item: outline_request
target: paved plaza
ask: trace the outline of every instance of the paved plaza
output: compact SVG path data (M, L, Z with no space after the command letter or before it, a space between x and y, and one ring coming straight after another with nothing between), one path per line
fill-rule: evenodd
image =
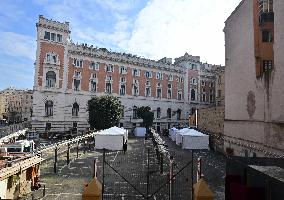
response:
M163 168L163 174L161 174L160 165L157 161L153 145L151 140L144 140L144 138L129 138L128 143L128 149L125 155L122 151L106 152L106 162L110 164L118 173L105 164L104 182L105 180L105 191L104 195L105 199L144 199L143 196L147 195L152 197L149 199L169 199L169 183L168 179L169 165L168 159L164 157ZM79 157L77 158L75 145L70 154L70 164L66 165L66 153L63 153L58 156L57 174L54 173L53 159L45 161L41 166L41 181L45 186L45 195L43 187L36 191L21 199L81 199L84 186L92 179L93 171L94 159L98 157L98 179L102 182L102 158L103 152L100 150L96 151L89 149L84 153L82 149L79 152ZM187 165L191 160L191 151L187 150L183 150L173 142L167 138L163 136L170 154L174 156L174 174L178 173L174 179L172 190L173 199L190 199L191 191L191 164ZM202 168L202 172L215 194L215 199L224 199L224 186L225 160L223 156L209 151L194 151L195 165L196 165L197 157L201 157L203 161ZM147 161L148 157L148 148L149 150L149 167ZM196 175L196 167L194 169L194 180ZM180 172L179 172L185 165L186 167ZM146 179L149 172L149 180ZM149 183L147 188L147 182Z

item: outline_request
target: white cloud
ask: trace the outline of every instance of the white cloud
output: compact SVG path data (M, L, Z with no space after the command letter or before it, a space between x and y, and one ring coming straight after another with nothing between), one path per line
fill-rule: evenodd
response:
M92 0L76 1L70 5L70 0L61 0L60 3L53 3L49 0L38 0L36 3L44 7L48 14L59 21L69 21L70 23L72 33L71 37L74 42L93 44L96 46L102 46L107 48L120 49L120 47L125 45L130 36L130 26L134 20L128 17L128 12L133 9L138 5L140 0L110 0L106 1L102 0Z
M36 49L35 38L30 36L20 34L12 32L0 32L1 37L0 38L0 45L1 53L11 56L15 57L19 57L26 58L30 60L35 60Z
M190 54L201 56L201 60L217 64L224 64L224 35L223 30L224 26L224 22L241 0L210 0L206 1L184 0L151 0L147 5L139 14L134 26L131 37L124 48L134 53L155 59L158 59L164 57L177 57L183 55L186 51Z
M118 11L126 11L131 9L140 1L138 0L96 0L97 3L104 8L109 10Z
M77 27L72 30L72 32L73 32L71 37L75 39L75 42L80 42L84 43L93 44L97 46L102 47L117 49L121 49L121 47L124 47L129 38L131 33L129 29L130 25L130 21L124 16L120 15L116 17L116 21L111 29L107 31L99 31L92 27Z

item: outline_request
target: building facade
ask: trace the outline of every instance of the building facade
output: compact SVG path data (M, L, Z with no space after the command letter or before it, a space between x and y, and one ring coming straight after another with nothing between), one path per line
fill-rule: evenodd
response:
M171 58L164 58L158 61L142 58L131 54L112 52L104 48L99 48L85 44L78 45L71 42L69 23L65 22L63 23L47 19L40 15L37 25L37 50L35 66L33 116L32 128L40 132L47 131L60 132L74 130L82 131L89 128L88 120L87 103L90 98L95 95L98 96L107 94L111 94L118 97L124 107L124 114L120 122L120 126L127 128L132 128L139 125L143 120L137 118L136 109L141 106L150 106L154 114L154 127L159 131L170 128L174 125L186 125L191 108L190 96L191 88L195 89L195 97L193 100L197 105L199 101L199 72L201 68L196 66L203 66L198 57L191 56L186 53L183 57L175 59L173 64ZM197 78L194 83L189 83L189 74ZM214 87L211 88L215 91Z
M26 121L30 121L31 119L32 112L33 92L32 90L23 90L12 88L7 88L7 89L0 91L0 118L2 119L6 119L8 123L16 123Z
M255 156L278 157L284 155L284 114L284 90L283 86L284 64L283 50L284 46L284 34L283 27L284 13L282 12L284 8L284 2L281 0L243 0L230 16L225 23L225 55L226 59L225 82L225 121L224 128L225 140L224 147L226 152L232 154L246 156Z

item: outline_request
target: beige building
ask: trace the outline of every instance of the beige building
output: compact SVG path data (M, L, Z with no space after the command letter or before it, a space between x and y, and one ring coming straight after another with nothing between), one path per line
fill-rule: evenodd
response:
M7 88L7 89L0 91L0 117L1 119L5 119L10 123L26 121L30 121L31 119L32 112L33 92L32 90L23 90L12 88Z
M225 57L226 61L225 80L225 122L224 127L225 141L224 148L226 152L235 155L247 156L284 157L284 86L284 58L283 54L284 50L284 31L283 27L284 15L284 0L243 0L226 21L224 30L225 34Z

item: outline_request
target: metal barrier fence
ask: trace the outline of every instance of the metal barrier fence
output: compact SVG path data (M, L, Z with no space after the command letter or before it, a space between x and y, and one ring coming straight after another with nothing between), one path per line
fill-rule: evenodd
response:
M192 160L184 157L175 157L170 155L166 148L165 143L155 132L152 132L149 139L143 144L140 143L134 144L139 151L132 155L126 153L126 156L117 156L117 152L111 152L104 149L103 151L102 166L102 173L98 177L102 182L102 195L104 200L121 199L143 199L184 200L191 199L192 191Z

